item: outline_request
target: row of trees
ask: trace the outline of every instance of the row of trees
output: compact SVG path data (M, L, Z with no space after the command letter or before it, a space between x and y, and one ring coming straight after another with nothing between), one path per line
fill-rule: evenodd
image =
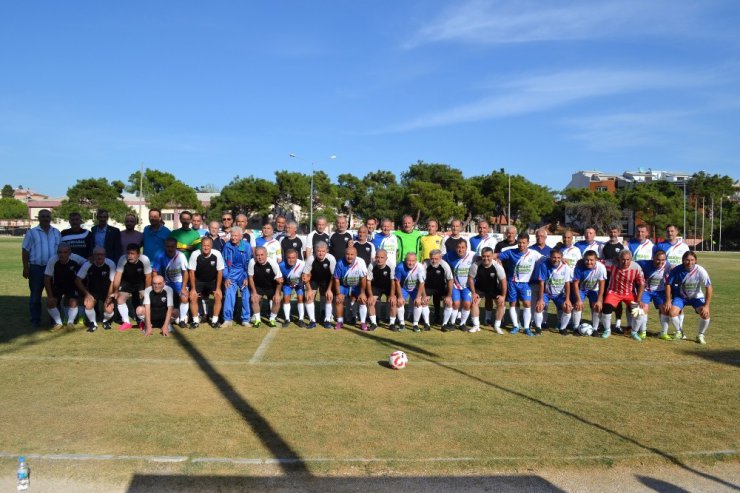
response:
M563 225L567 216L570 225L581 228L592 224L602 234L610 224L619 222L627 211L639 211L639 218L658 232L670 223L681 225L683 220L684 188L664 181L641 184L618 190L616 194L585 189L567 189L561 192L534 183L520 175L507 175L503 169L486 174L465 178L461 171L445 164L417 161L398 177L390 171L374 171L361 178L350 173L340 174L335 182L322 170L314 174L313 213L327 216L331 220L340 212L355 217L388 217L398 221L403 214L411 214L420 223L433 216L445 224L454 217L467 221L483 218L505 218L510 204L511 222L521 227L534 227L547 224L554 230ZM170 173L146 168L143 175L138 171L130 175L127 183L99 178L82 179L68 189L67 196L55 213L63 218L71 211L80 211L85 219L91 219L98 208L107 208L119 222L129 210L120 197L124 191L139 194L140 188L150 207L188 209L204 212L214 217L226 210L253 215L284 213L298 205L306 213L310 207L311 174L277 170L274 180L238 176L220 190L210 184L193 189ZM703 197L706 204L724 199L723 206L725 239L737 242L740 216L737 202L725 200L735 193L733 178L712 174L696 173L686 184L687 215L694 217L698 197ZM204 210L196 195L196 190L221 192L210 201L209 211ZM4 204L0 204L0 216L4 216ZM308 218L307 213L300 218L304 224ZM2 201L8 200L4 188Z

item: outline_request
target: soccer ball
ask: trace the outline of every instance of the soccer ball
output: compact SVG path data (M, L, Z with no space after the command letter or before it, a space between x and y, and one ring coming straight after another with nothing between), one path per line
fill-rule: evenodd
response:
M408 362L408 358L405 352L398 350L390 354L389 362L390 366L395 369L401 369L405 368Z
M585 323L581 323L578 327L578 330L581 335L587 336L591 336L593 333L593 328L590 324L583 322Z

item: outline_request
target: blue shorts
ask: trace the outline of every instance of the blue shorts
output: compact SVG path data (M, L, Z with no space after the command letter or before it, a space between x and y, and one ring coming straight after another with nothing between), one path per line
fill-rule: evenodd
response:
M596 303L598 299L598 292L596 291L582 291L578 291L580 297L580 301L584 301L587 298L591 304Z
M409 298L414 299L418 296L418 288L413 290L414 291L408 291L402 287L401 289L402 295L404 300L408 302Z
M641 300L641 302L646 304L652 301L655 307L655 308L659 308L661 305L665 304L665 291L652 292L648 291L644 291Z
M299 284L295 286L291 286L287 285L284 284L282 287L282 291L284 296L290 296L294 290L297 296L302 296L304 295L304 286L303 284Z
M532 292L529 283L524 282L520 282L508 281L507 299L506 300L507 302L526 301L528 302L531 301L531 296Z
M173 291L174 296L175 296L179 297L182 289L182 282L179 282L167 281L165 286L169 286Z
M469 288L465 288L459 289L453 287L452 294L452 299L453 303L456 302L463 301L472 302L472 295Z
M696 298L687 300L679 296L673 297L672 302L673 306L679 307L679 308L683 309L685 305L692 306L695 310L707 304L705 298Z
M559 310L561 309L563 304L566 300L564 292L556 296L548 295L547 293L543 293L542 298L546 309L550 301L552 301Z
M346 286L340 285L340 294L347 296L357 297L360 295L361 291L361 286L348 287Z

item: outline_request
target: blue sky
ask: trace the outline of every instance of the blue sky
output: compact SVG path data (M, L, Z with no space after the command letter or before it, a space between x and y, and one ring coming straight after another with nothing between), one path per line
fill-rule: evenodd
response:
M613 173L645 167L691 172L700 170L740 177L740 35L740 3L733 1L485 1L277 1L265 2L217 1L91 2L4 2L0 16L0 159L4 182L59 196L79 178L101 177L124 180L141 165L172 172L190 185L228 183L235 175L272 178L275 170L309 170L311 161L334 177L348 171L360 176L380 168L400 172L418 160L448 163L470 176L504 168L556 189L564 188L574 171L591 168Z

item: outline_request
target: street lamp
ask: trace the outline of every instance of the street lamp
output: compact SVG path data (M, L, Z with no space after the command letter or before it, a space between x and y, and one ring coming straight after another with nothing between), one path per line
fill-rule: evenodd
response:
M314 169L315 161L311 159L311 171L310 194L310 201L309 224L308 226L309 232L313 226L313 207L314 203L313 199L314 195ZM307 161L293 153L289 153L290 158L298 159L303 161ZM332 160L336 159L336 155L331 155L328 159Z

